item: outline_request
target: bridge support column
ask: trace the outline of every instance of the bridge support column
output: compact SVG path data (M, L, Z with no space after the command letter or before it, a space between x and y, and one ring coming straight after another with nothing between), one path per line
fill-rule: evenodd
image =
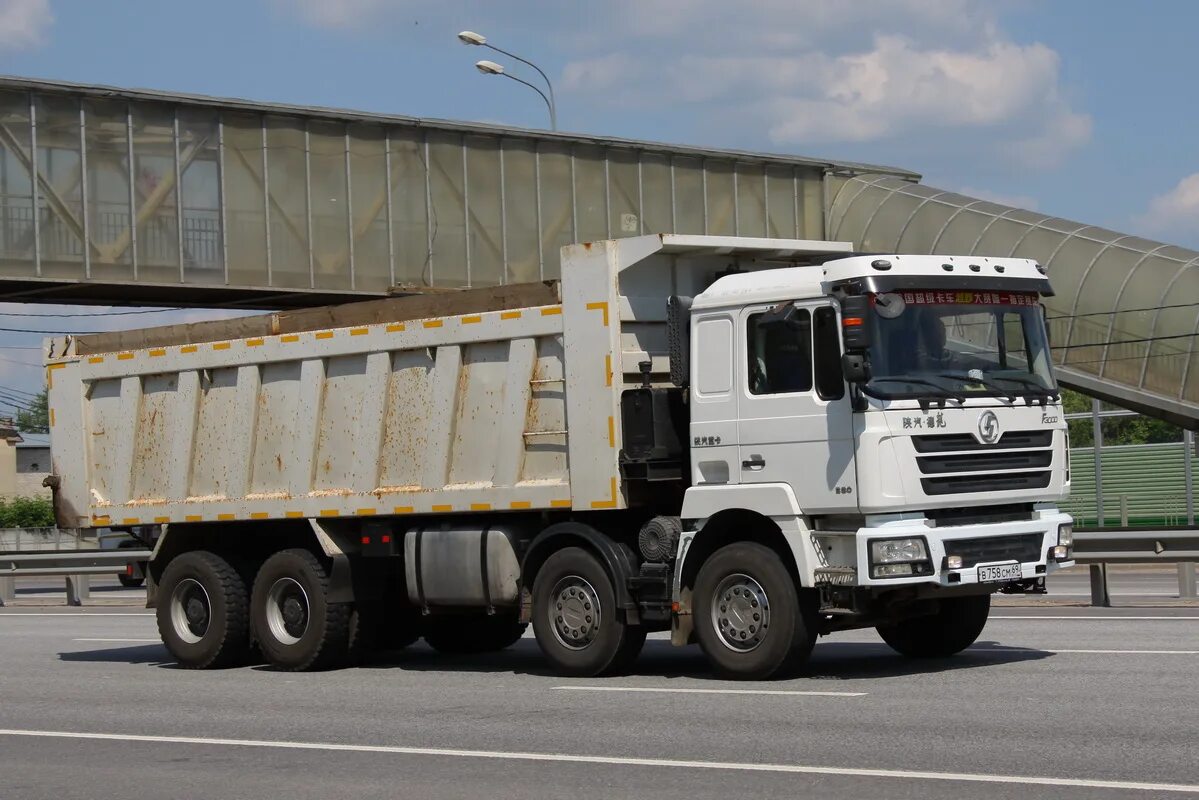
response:
M0 577L0 607L11 605L15 598L15 578L11 577Z

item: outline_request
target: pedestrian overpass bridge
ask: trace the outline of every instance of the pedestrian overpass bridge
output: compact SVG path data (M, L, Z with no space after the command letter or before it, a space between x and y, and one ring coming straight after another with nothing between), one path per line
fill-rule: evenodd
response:
M0 77L0 299L9 301L277 308L315 305L431 287L485 286L557 277L559 248L568 243L653 233L694 233L852 241L862 251L1029 257L1046 266L1058 295L1046 302L1061 384L1195 430L1199 422L1199 252L928 187L914 173L889 167L412 118Z

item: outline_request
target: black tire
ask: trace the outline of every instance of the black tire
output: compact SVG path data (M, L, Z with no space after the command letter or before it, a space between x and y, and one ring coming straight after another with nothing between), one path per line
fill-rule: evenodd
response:
M409 607L389 608L381 598L364 598L360 596L356 600L350 618L348 650L350 663L359 663L373 652L401 650L416 642L422 636L423 626L420 611Z
M728 679L759 680L784 676L806 661L816 641L810 603L805 603L793 577L776 552L759 543L739 542L724 547L712 554L701 566L694 587L694 623L696 636L705 654L719 675Z
M909 658L945 658L961 652L975 642L985 626L989 613L991 596L988 594L942 599L936 614L916 617L895 624L877 627L877 631L881 637L892 649Z
M177 556L166 566L158 589L156 615L159 632L164 644L180 666L191 669L211 669L238 666L247 662L250 651L247 592L244 580L226 560L209 551L192 551Z
M626 636L621 648L607 673L611 675L625 674L632 670L646 642L647 632L645 628L638 626L627 626Z
M556 672L565 676L592 677L620 670L640 650L634 639L645 635L643 630L626 624L622 610L616 607L614 590L610 578L597 558L588 551L576 546L558 551L549 557L538 572L533 587L533 628L539 647ZM562 602L574 605L569 615L559 615L559 600L572 598Z
M274 553L260 568L255 579L251 602L251 622L255 640L266 660L275 667L290 671L311 671L332 668L345 662L349 654L352 604L328 602L329 576L323 564L309 550L289 549Z
M118 573L117 578L122 586L128 588L139 588L143 586L145 582L144 577L132 576L122 573Z
M520 639L527 628L527 624L518 622L516 612L502 612L494 615L449 616L431 619L427 623L424 638L433 649L444 654L468 654L494 652L507 648Z

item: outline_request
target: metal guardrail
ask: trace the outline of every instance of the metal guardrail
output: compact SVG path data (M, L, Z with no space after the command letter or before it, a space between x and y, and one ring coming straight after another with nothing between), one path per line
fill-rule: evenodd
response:
M1199 527L1181 527L1165 529L1121 528L1076 528L1074 532L1074 561L1090 566L1091 595L1092 605L1106 607L1111 605L1107 576L1107 564L1159 564L1174 563L1178 564L1179 598L1194 599L1197 595L1195 562L1199 562Z
M111 538L130 539L126 533L81 535L77 530L50 528L0 528L0 606L10 605L15 598L17 577L64 576L68 605L80 606L89 596L89 576L95 574L115 574L124 571L129 563L149 560L152 551L142 548L136 549L124 548L102 549L102 540Z

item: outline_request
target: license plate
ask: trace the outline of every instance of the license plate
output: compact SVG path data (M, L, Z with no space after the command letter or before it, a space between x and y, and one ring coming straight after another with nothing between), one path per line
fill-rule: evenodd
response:
M1022 578L1021 566L1017 563L1006 564L986 566L979 566L977 572L977 578L979 583L1000 582L1014 580L1018 580Z

